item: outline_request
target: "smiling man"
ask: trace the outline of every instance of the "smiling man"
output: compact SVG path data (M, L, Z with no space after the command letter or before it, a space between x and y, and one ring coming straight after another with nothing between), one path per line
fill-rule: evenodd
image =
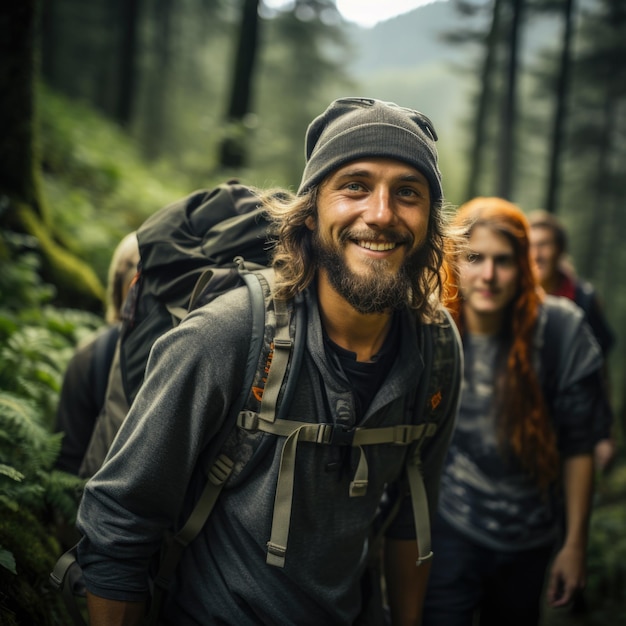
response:
M383 158L360 160L345 166L330 175L320 189L317 218L310 217L306 223L314 232L313 242L317 250L321 274L326 282L360 314L382 313L405 305L410 288L410 275L419 274L423 260L419 252L426 238L430 213L430 194L428 181L419 171L408 165Z
M372 523L382 505L397 504L384 544L387 595L393 624L418 625L429 568L428 538L416 537L415 503L406 491L405 472L418 444L427 502L434 511L441 468L453 427L459 384L460 343L439 302L439 274L443 253L442 190L432 123L419 112L372 99L348 98L337 100L307 128L306 164L298 195L270 192L261 196L277 227L273 263L276 279L275 299L287 301L288 310L304 309L305 348L300 367L288 372L298 380L285 416L306 428L313 425L338 437L309 439L299 445L293 480L293 501L287 522L289 548L272 540L286 445L285 436L275 436L244 481L227 484L202 532L184 552L163 610L162 623L182 625L350 625L375 619L365 606L372 595L362 587ZM78 552L87 585L91 626L139 624L148 595L146 567L167 528L174 527L198 496L213 441L225 422L240 392L251 335L250 299L246 288L227 293L196 312L154 345L143 385L102 468L87 485L77 521L85 536ZM451 373L432 399L443 408L435 427L423 438L424 401L415 398L433 368L433 349L424 349L424 336L433 328L449 347ZM239 449L258 448L258 433L237 432ZM376 433L376 445L353 445L355 434ZM427 509L417 511L428 520Z

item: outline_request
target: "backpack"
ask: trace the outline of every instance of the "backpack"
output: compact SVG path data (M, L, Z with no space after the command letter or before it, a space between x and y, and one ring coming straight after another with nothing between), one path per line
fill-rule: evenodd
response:
M122 326L109 372L104 406L97 420L79 472L80 477L89 478L99 468L142 382L149 353L156 339L179 323L189 310L206 303L228 290L244 284L234 257L246 258L246 268L262 268L269 263L269 223L258 203L258 199L248 187L231 180L211 190L200 190L161 209L147 219L137 230L140 259L138 271L121 311Z
M141 260L139 278L129 297L130 313L122 331L111 374L108 395L113 384L129 403L138 389L145 365L132 360L140 348L147 353L157 337L177 323L190 309L209 301L226 290L244 284L249 289L253 314L253 329L242 389L231 416L232 426L223 429L213 446L213 463L208 469L205 488L188 520L167 544L153 580L152 600L147 624L156 624L160 607L182 552L201 530L234 467L232 451L238 429L269 434L239 474L240 479L250 472L263 452L264 444L276 446L276 437L285 438L266 563L282 568L287 551L297 447L301 440L325 445L347 445L360 449L361 459L351 485L351 495L358 496L367 489L367 466L363 446L390 443L404 446L407 451L407 488L411 493L420 550L420 562L430 557L430 521L427 499L420 471L420 448L426 438L434 434L439 420L449 409L456 396L452 391L460 370L460 343L455 325L447 315L447 322L420 326L420 340L425 362L431 364L430 371L407 406L407 424L384 428L355 428L349 431L340 426L296 422L282 418L292 395L304 348L303 332L306 327L303 303L298 300L288 302L273 298L273 270L262 268L260 250L266 255L267 224L256 206L254 198L245 187L228 182L213 192L192 196L159 212L138 230ZM236 240L244 233L248 238L248 254L258 253L251 265L239 257L233 260L194 239L192 258L175 259L175 253L185 255L190 247L184 241L188 222L204 224L214 241L229 242L229 254L237 254ZM63 590L66 601L73 604L72 577L78 568L75 546L59 560L51 575L52 585ZM219 199L221 219L195 218L193 210L209 211ZM371 545L376 545L391 517L386 514ZM413 413L423 408L422 422L414 424ZM238 203L245 210L232 219L232 209ZM226 210L222 201L232 202L231 211ZM199 250L205 253L204 261L194 254ZM175 262L181 272L170 271ZM130 342L134 338L133 348L125 351ZM174 233L170 241L166 228ZM165 303L162 297L166 292L169 298ZM182 216L185 228L178 223Z

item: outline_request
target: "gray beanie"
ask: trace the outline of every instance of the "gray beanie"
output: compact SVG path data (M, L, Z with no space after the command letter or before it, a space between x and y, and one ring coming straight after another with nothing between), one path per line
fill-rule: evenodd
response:
M302 194L319 183L329 174L344 164L357 159L369 157L386 157L406 162L420 171L428 180L433 203L439 202L443 197L440 172L438 168L436 146L437 136L431 121L420 112L399 106L394 103L365 98L340 98L331 103L326 111L312 121L307 130L305 150L306 164L298 193Z

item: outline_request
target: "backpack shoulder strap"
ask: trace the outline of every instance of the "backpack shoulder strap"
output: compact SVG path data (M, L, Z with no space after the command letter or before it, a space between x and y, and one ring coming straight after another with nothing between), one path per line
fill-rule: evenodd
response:
M429 371L425 392L418 407L422 407L424 419L428 424L437 426L453 408L453 404L458 400L458 385L462 371L462 356L461 339L456 325L447 309L442 308L445 319L442 323L428 325L429 345L428 357ZM432 557L431 543L430 514L428 499L423 479L421 451L426 438L422 438L413 448L407 466L407 471L414 515L414 520L419 548L419 556L417 565Z
M455 391L458 380L461 374L462 362L461 340L456 325L447 310L443 309L445 319L441 323L422 326L423 339L422 346L425 365L425 373L416 394L415 410L422 412L419 422L424 422L427 426L423 437L416 441L409 453L406 466L406 474L411 497L415 528L419 551L417 566L433 556L431 545L430 512L428 498L423 479L421 451L427 436L434 435L439 423L449 411L458 396ZM385 524L381 532L392 522L390 518ZM394 515L400 507L395 507ZM400 497L404 494L401 490Z
M116 324L107 328L101 332L94 342L93 350L92 369L92 387L99 411L104 406L106 390L111 365L116 346L120 333L120 325Z
M265 412L268 416L275 411L278 393L286 373L293 343L289 336L289 317L285 301L274 299L274 273L273 269L257 270L255 266L247 266L243 259L237 258L237 263L240 274L249 291L252 311L252 321L251 340L245 367L244 382L231 414L230 423L221 429L214 448L219 451L234 427L238 416L248 400L261 360L266 334L266 307L273 306L276 313L276 327L274 339L270 346L274 353L262 396ZM172 539L160 564L154 582L154 591L147 624L158 616L164 593L168 588L183 550L199 534L210 515L233 468L233 461L225 453L219 453L208 471L208 478L202 493L187 521Z
M422 401L423 412L427 421L438 423L449 411L453 402L458 399L455 383L460 378L462 371L462 341L455 322L447 309L441 308L445 319L440 323L427 325L431 337L430 372L426 394Z

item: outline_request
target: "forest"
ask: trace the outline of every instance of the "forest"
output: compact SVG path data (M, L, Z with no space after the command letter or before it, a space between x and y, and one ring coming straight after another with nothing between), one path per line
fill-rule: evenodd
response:
M626 618L626 456L624 452L626 427L626 290L620 277L626 274L626 215L620 211L626 192L626 4L621 0L440 0L364 33L341 16L333 0L294 0L275 10L258 0L20 0L0 7L0 323L0 626L70 624L60 596L48 585L48 575L61 551L58 527L73 522L83 482L54 468L62 439L53 426L64 369L78 344L103 325L108 263L118 241L161 207L197 189L208 189L231 177L258 187L297 187L304 162L303 136L307 125L334 98L349 95L371 96L422 109L436 122L446 198L451 208L476 195L499 195L518 203L525 210L542 208L560 217L570 232L570 255L578 273L596 286L618 341L608 360L619 457L609 474L597 476L589 552L588 613L582 616L545 615L545 624L612 624ZM429 74L414 70L413 46L427 34L451 54ZM398 54L397 65L376 72L383 53L367 57L365 37ZM438 95L444 76L450 88Z

